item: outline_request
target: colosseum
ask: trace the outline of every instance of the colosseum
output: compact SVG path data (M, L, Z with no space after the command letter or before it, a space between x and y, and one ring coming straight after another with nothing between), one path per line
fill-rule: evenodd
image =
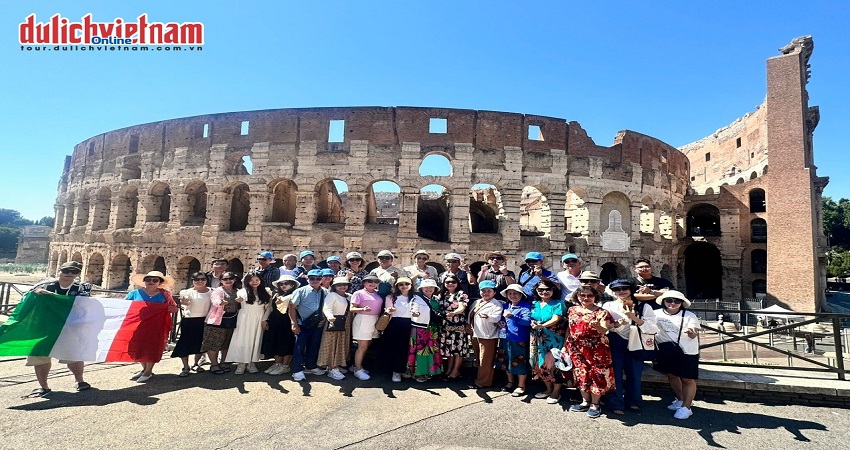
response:
M49 272L70 259L84 262L84 279L107 288L127 288L130 273L158 269L185 283L189 272L207 267L212 257L227 257L233 270L243 272L261 248L280 255L311 248L321 259L358 249L372 262L380 249L393 249L405 265L417 249L429 249L432 263L439 266L447 252L462 253L475 271L483 264L484 251L502 249L516 265L526 251L541 251L557 271L562 253L578 252L587 268L602 272L604 279L630 275L634 258L648 257L659 275L669 279L692 298L717 298L732 301L765 295L799 311L820 310L824 299L825 239L822 232L821 192L829 179L817 176L813 161L812 134L818 120L818 107L809 107L807 90L812 39L799 37L767 61L767 95L763 105L703 139L677 149L656 138L628 130L617 133L611 146L597 145L575 121L526 114L422 107L351 107L282 109L214 114L149 123L106 132L79 143L65 162L55 209L57 219L51 235ZM452 169L444 175L423 174L421 167L426 158L443 159ZM789 252L793 252L793 278L779 266L789 264ZM396 189L377 189L394 182Z

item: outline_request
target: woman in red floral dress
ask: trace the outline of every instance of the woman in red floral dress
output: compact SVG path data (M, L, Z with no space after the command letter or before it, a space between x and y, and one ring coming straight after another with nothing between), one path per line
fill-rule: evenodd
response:
M567 314L569 327L569 333L566 337L564 350L570 353L575 381L583 399L583 403L571 406L570 411L581 412L586 411L589 417L596 418L601 415L599 402L602 396L615 388L611 353L608 339L605 334L613 320L609 312L598 306L600 299L600 293L591 287L579 287L575 293L575 298L579 301L579 305L570 307Z

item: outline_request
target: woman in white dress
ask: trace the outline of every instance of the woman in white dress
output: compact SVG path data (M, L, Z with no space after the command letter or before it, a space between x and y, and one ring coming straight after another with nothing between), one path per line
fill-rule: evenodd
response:
M244 287L237 292L236 300L241 306L227 356L226 361L238 363L235 374L242 374L247 370L250 374L259 372L254 362L260 361L260 355L263 331L268 328L268 318L271 312L271 292L264 284L263 280L254 272L249 272L243 279Z

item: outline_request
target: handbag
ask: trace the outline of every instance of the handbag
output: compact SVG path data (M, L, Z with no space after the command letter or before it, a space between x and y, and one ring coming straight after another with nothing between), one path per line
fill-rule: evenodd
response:
M683 330L684 320L684 311L680 311L682 315L682 319L680 325L680 331L676 342L664 342L658 343L658 348L660 352L665 354L665 359L671 359L675 358L677 359L684 356L684 352L679 344Z
M340 315L334 315L334 319L332 322L330 321L327 322L326 331L346 331L346 323L350 307L350 303L347 303L346 309L344 314Z
M375 325L376 330L382 332L386 330L390 321L392 317L389 313L382 313L378 319Z
M224 305L213 305L213 307L211 308L205 321L206 324L213 325L217 325L215 326L221 325L222 318L224 313Z
M323 322L325 321L325 317L323 313L323 307L325 296L325 291L321 288L320 295L320 302L317 310L306 318L302 318L301 327L310 329L315 328L319 328L323 326Z
M651 334L643 333L636 324L631 324L629 331L628 348L631 358L640 361L654 361L657 357L657 351L655 343L655 334ZM638 317L642 317L643 308L647 305L640 305Z

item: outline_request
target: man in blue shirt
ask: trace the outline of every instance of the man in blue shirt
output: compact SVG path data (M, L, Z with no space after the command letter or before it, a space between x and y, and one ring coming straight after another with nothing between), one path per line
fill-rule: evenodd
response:
M528 298L534 298L534 289L539 281L543 278L548 278L558 285L561 285L556 275L543 267L543 255L539 252L528 252L525 256L526 269L522 270L517 280L519 284L523 286L523 290Z
M298 279L302 287L308 285L307 272L314 269L321 269L319 266L315 265L315 254L310 250L305 250L299 253L299 264L293 271L291 275Z
M272 289L272 283L280 278L280 271L278 267L271 265L274 260L274 254L270 251L263 251L257 254L257 261L258 267L251 271L257 275L263 280L265 287Z
M317 362L323 329L320 320L315 319L322 316L322 304L327 293L325 289L321 287L322 274L320 269L314 269L307 272L306 277L308 285L299 288L294 291L289 306L289 314L292 325L292 330L296 337L296 343L292 362L293 380L300 381L305 380L305 372L316 375L323 375L325 371L317 367Z

